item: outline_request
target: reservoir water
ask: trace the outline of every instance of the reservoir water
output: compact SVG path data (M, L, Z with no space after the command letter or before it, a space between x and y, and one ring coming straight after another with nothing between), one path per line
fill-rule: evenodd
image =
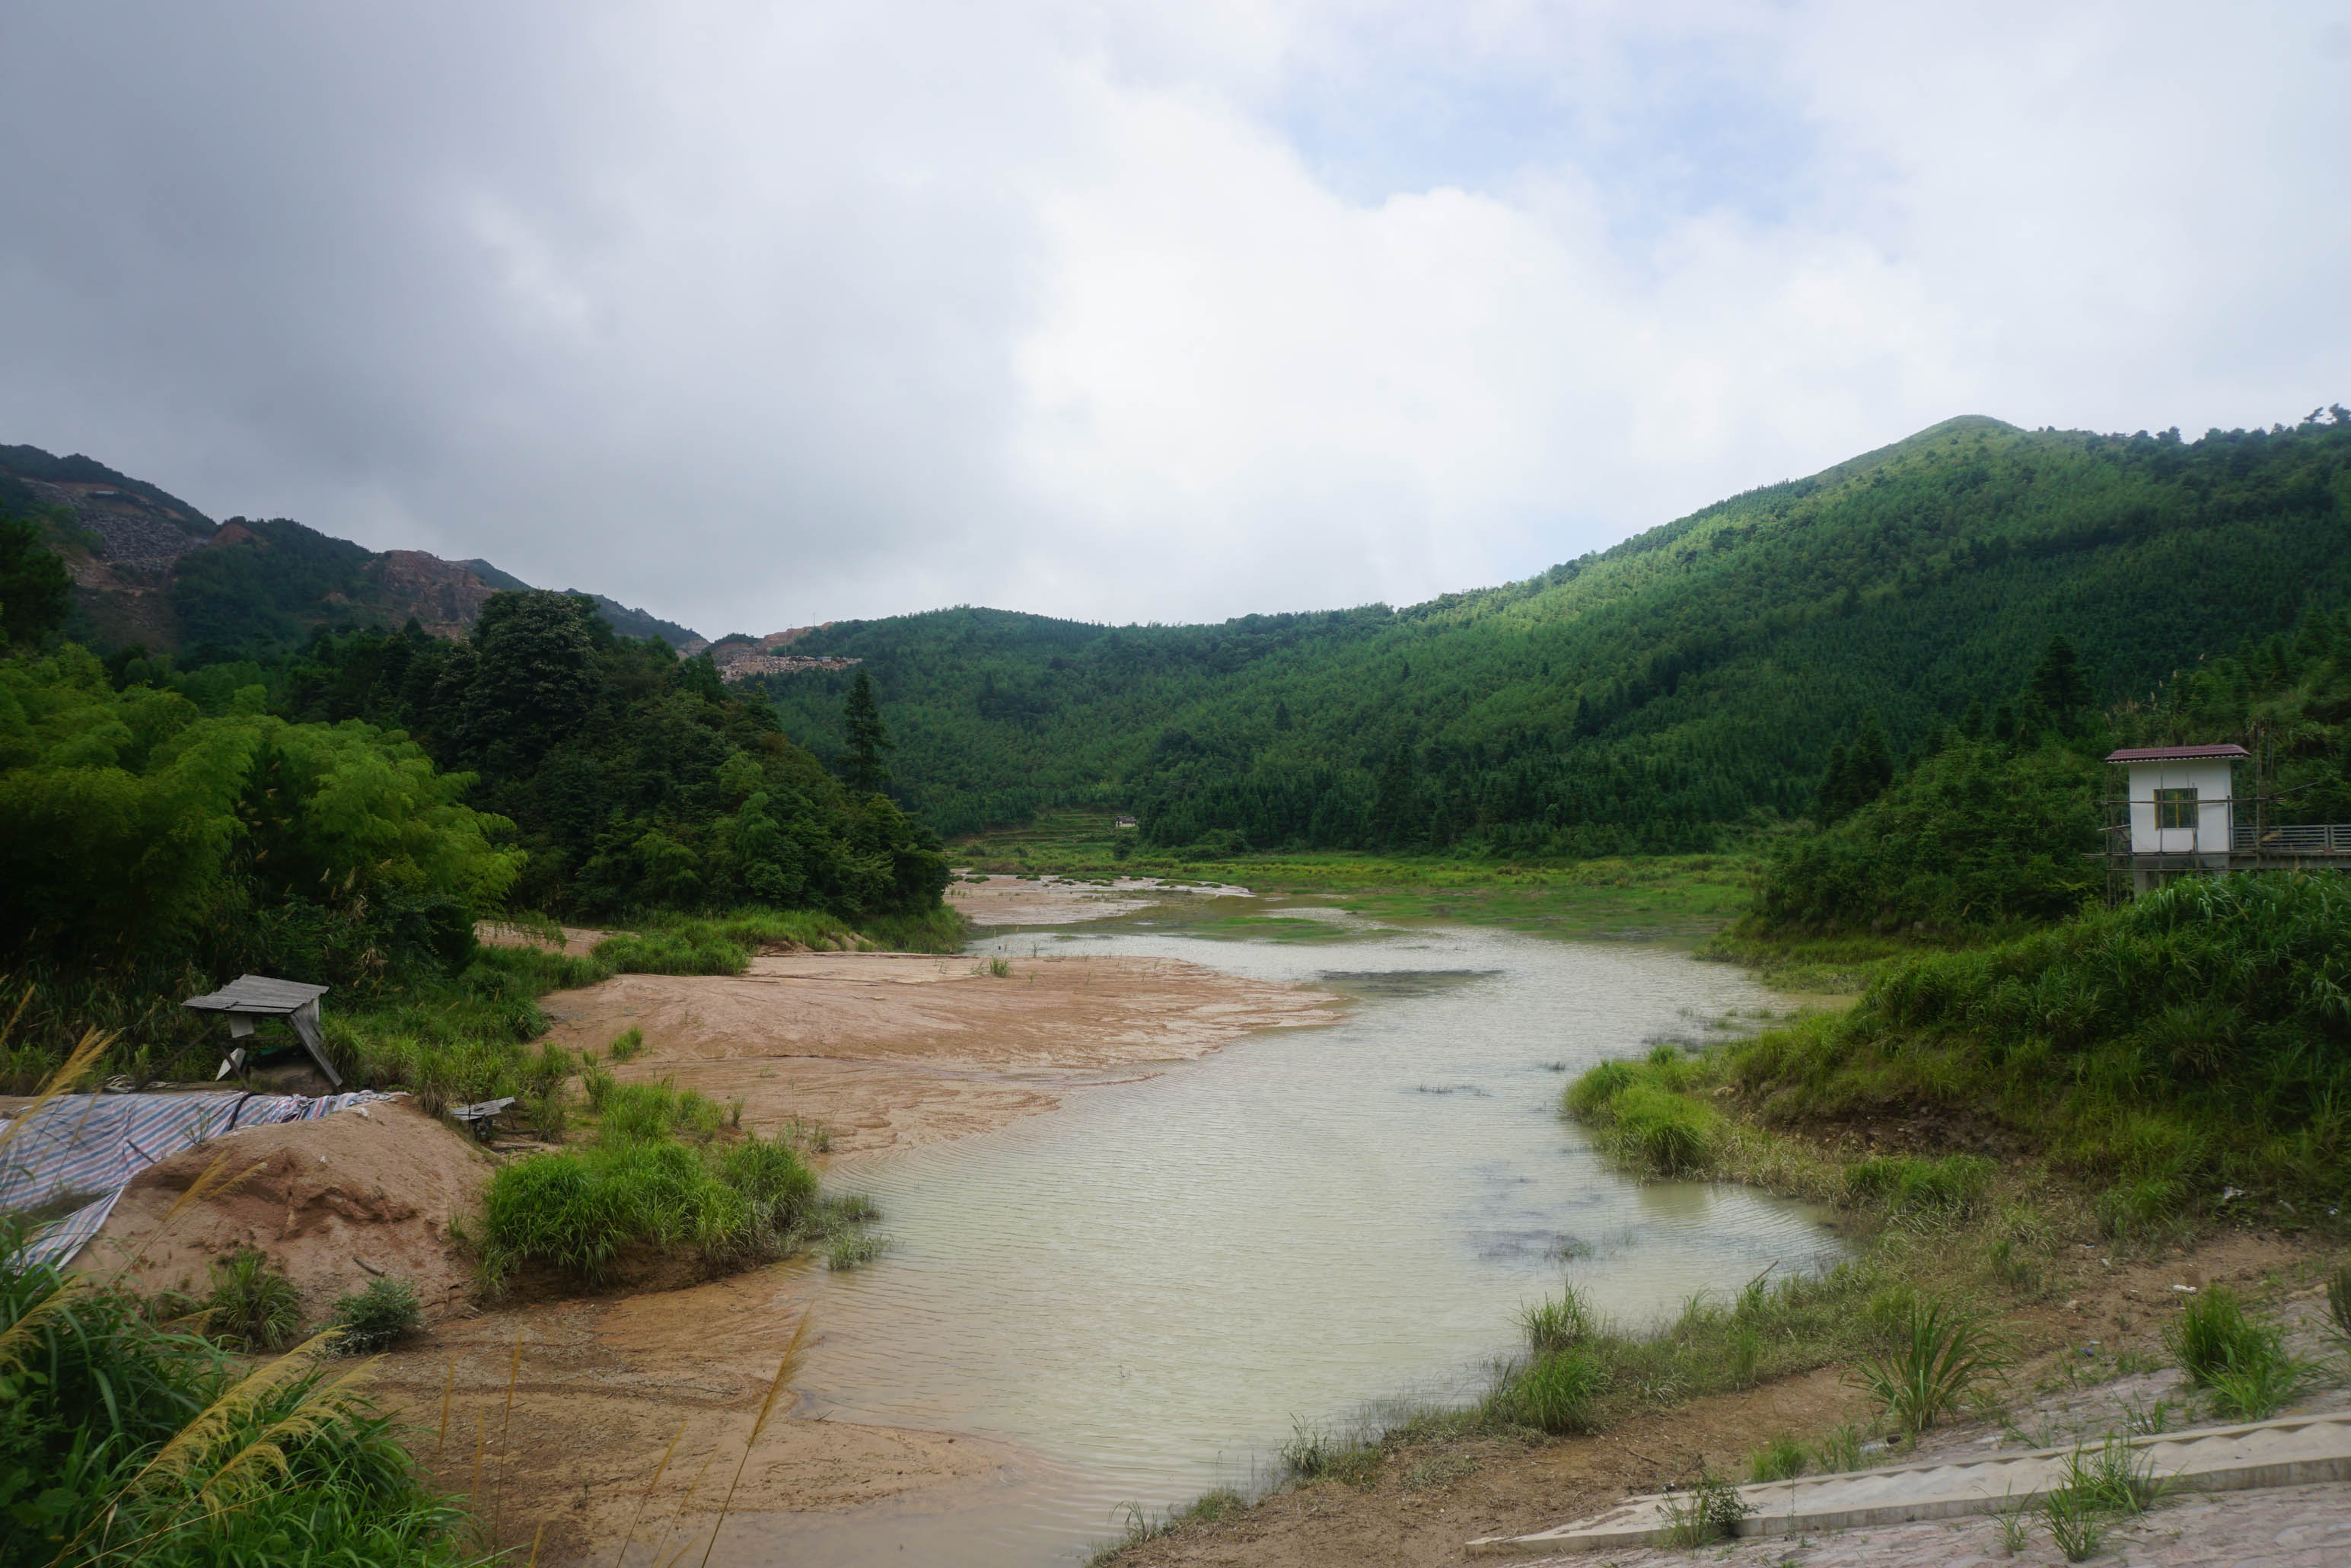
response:
M1470 925L1377 927L1334 912L1288 908L1310 940L1234 939L1143 919L992 937L974 949L1023 966L1112 955L1176 959L1326 988L1354 998L1339 1025L1261 1032L1197 1061L1069 1091L1061 1108L992 1134L833 1169L828 1184L875 1196L893 1246L878 1265L826 1278L815 1304L824 1338L799 1381L803 1414L1007 1438L1034 1457L1007 1485L946 1515L879 1511L766 1519L728 1556L823 1564L904 1561L1020 1566L1074 1562L1118 1530L1123 1504L1157 1511L1222 1484L1248 1488L1300 1426L1343 1430L1384 1399L1469 1399L1519 1344L1518 1313L1567 1280L1617 1318L1644 1322L1674 1312L1693 1291L1733 1290L1764 1270L1807 1270L1834 1259L1837 1244L1807 1209L1732 1186L1632 1181L1607 1169L1556 1110L1562 1086L1583 1067L1773 1007L1774 998L1736 969L1651 944L1562 942Z

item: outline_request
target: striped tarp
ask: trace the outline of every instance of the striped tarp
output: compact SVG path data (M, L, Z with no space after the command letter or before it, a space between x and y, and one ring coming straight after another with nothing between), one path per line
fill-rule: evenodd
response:
M0 1216L29 1213L40 1224L28 1247L33 1261L68 1261L101 1228L122 1191L141 1170L207 1140L249 1127L309 1119L388 1096L369 1092L311 1097L225 1092L174 1094L131 1093L58 1096L37 1112L0 1148Z

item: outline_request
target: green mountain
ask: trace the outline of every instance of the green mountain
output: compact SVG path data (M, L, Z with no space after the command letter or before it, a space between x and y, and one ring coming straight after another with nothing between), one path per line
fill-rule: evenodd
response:
M1047 803L1090 803L1140 811L1146 835L1161 844L1426 849L1472 842L1503 853L1703 848L1738 822L1798 817L1810 808L1827 753L1875 711L1895 753L1914 749L1937 724L2014 695L2054 633L2072 640L2099 702L2140 699L2199 654L2291 625L2305 604L2342 601L2351 590L2351 416L2337 406L2294 428L2127 436L2016 428L1985 417L1958 418L1813 476L1750 491L1522 581L1411 606L1244 617L1217 625L1110 627L973 608L831 625L800 638L795 653L854 657L872 677L898 747L892 762L902 797L944 832L1019 818ZM846 674L801 672L764 678L789 734L835 751Z

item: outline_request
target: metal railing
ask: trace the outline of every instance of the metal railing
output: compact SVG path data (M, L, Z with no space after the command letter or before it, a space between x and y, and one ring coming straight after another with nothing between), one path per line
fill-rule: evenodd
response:
M2241 823L2235 827L2232 849L2239 853L2351 855L2351 824L2294 824L2259 827Z

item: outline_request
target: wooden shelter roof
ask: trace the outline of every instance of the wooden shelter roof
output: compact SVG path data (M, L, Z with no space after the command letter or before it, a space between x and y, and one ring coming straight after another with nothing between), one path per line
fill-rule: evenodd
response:
M213 993L188 998L183 1005L196 1010L244 1013L264 1016L289 1016L329 992L329 987L246 974Z

